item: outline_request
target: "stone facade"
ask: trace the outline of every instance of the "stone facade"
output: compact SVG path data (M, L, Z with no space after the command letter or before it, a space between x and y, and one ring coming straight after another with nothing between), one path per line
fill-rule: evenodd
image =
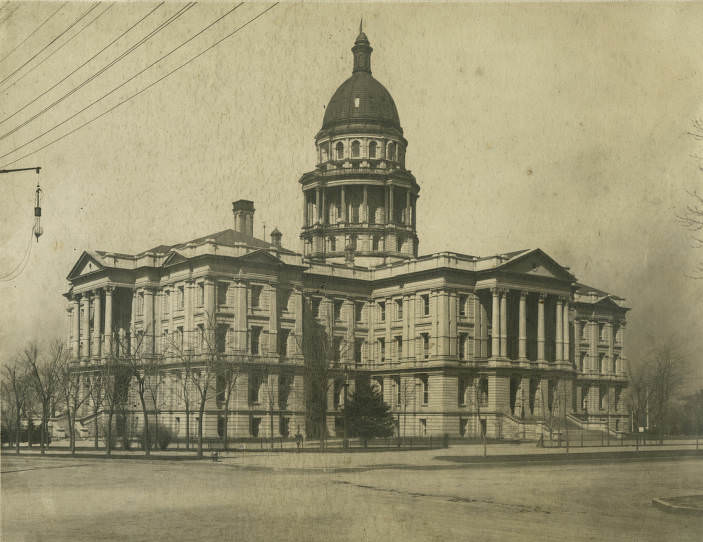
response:
M186 352L196 365L214 353L237 363L238 376L229 407L228 433L232 437L288 436L298 431L312 433L309 416L309 383L304 346L315 326L328 338L327 431L339 435L345 384L352 390L355 379L371 379L392 408L400 435L476 436L481 431L498 438L537 437L546 425L607 423L612 430L624 429L628 418L623 399L627 381L624 342L626 308L621 298L585 285L539 248L481 257L447 252L419 256L415 214L420 187L405 166L406 145L391 96L370 74L370 45L362 32L354 45L355 65L352 77L336 92L316 141L318 165L300 179L303 195L302 254L283 248L280 231L273 231L270 242L253 237L254 203L243 199L233 203L233 228L178 245L157 247L135 255L93 251L84 252L68 275L66 340L76 364L88 377L105 359L139 347L141 355L162 360L164 369L159 397L150 407L183 438L185 427L182 355ZM203 422L206 437L218 437L224 429L222 391L217 383L207 402ZM198 409L191 409L190 432L194 434ZM128 406L139 413L132 389Z

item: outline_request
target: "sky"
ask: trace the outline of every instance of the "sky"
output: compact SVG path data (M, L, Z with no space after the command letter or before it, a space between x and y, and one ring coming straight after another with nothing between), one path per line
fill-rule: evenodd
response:
M75 70L157 6L152 3L65 3L50 3L23 3L4 20L17 3L0 5L0 93L0 168L43 166L39 176L32 172L2 175L0 206L0 274L6 274L22 260L32 227L34 188L38 177L43 188L43 236L33 245L26 268L16 280L0 283L0 360L9 360L29 341L65 336L66 276L84 249L132 252L203 236L232 226L231 201L243 198L256 202L255 235L280 228L285 246L299 250L303 203L298 178L315 165L314 139L332 92L351 74L353 45L361 18L373 48L372 71L393 95L408 144L406 163L421 187L417 219L421 254L447 250L481 256L525 248L542 248L584 282L626 298L629 308L626 348L633 362L659 344L675 342L693 363L693 375L703 387L703 281L687 278L703 255L677 221L692 191L702 189L701 144L688 135L693 118L703 118L703 3L574 4L280 4L169 77L84 127L79 127L169 72L272 5L264 3L245 4L167 57L70 120L66 120L191 37L235 6L227 3L199 3L66 99L58 100L131 47L186 4L166 3L80 69ZM88 14L49 46L50 42L90 9ZM39 151L42 146L75 129L73 133ZM6 134L46 108L44 112L14 132Z

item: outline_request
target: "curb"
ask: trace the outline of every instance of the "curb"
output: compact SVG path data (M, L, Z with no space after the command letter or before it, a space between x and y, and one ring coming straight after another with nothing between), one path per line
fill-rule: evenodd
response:
M656 507L667 512L668 512L697 515L703 515L703 508L699 507L677 505L669 501L664 498L652 498L652 504Z

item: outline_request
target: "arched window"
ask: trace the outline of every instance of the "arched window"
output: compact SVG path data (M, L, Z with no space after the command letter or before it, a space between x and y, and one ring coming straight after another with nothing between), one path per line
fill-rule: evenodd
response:
M374 235L372 239L372 251L379 251L380 249L380 235Z
M332 237L329 237L329 251L331 252L335 252L336 250L336 239L334 236L330 236Z
M487 406L488 402L488 380L484 377L479 380L478 394L479 396L478 398L480 406Z
M619 357L618 355L614 355L612 362L612 373L615 374L617 373L618 361Z
M404 239L403 238L402 236L398 236L396 240L396 251L398 252L402 252Z
M354 158L358 158L360 155L360 142L358 141L353 141L351 146L352 156Z
M321 162L327 162L329 158L328 143L324 143L320 146Z
M376 158L377 150L377 142L373 141L369 143L369 158Z
M395 143L391 142L388 145L388 149L387 156L388 160L395 161L396 159L396 147Z
M335 148L336 152L336 160L340 160L344 158L344 146L342 142L341 141L336 144Z

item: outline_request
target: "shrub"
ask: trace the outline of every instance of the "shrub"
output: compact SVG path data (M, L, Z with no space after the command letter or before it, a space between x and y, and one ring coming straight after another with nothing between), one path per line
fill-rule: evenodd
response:
M166 449L172 441L174 437L172 430L165 425L159 424L158 428L154 425L149 425L149 448L154 449L157 445L162 450ZM146 444L144 436L142 432L140 432L137 437L143 450L146 448Z

